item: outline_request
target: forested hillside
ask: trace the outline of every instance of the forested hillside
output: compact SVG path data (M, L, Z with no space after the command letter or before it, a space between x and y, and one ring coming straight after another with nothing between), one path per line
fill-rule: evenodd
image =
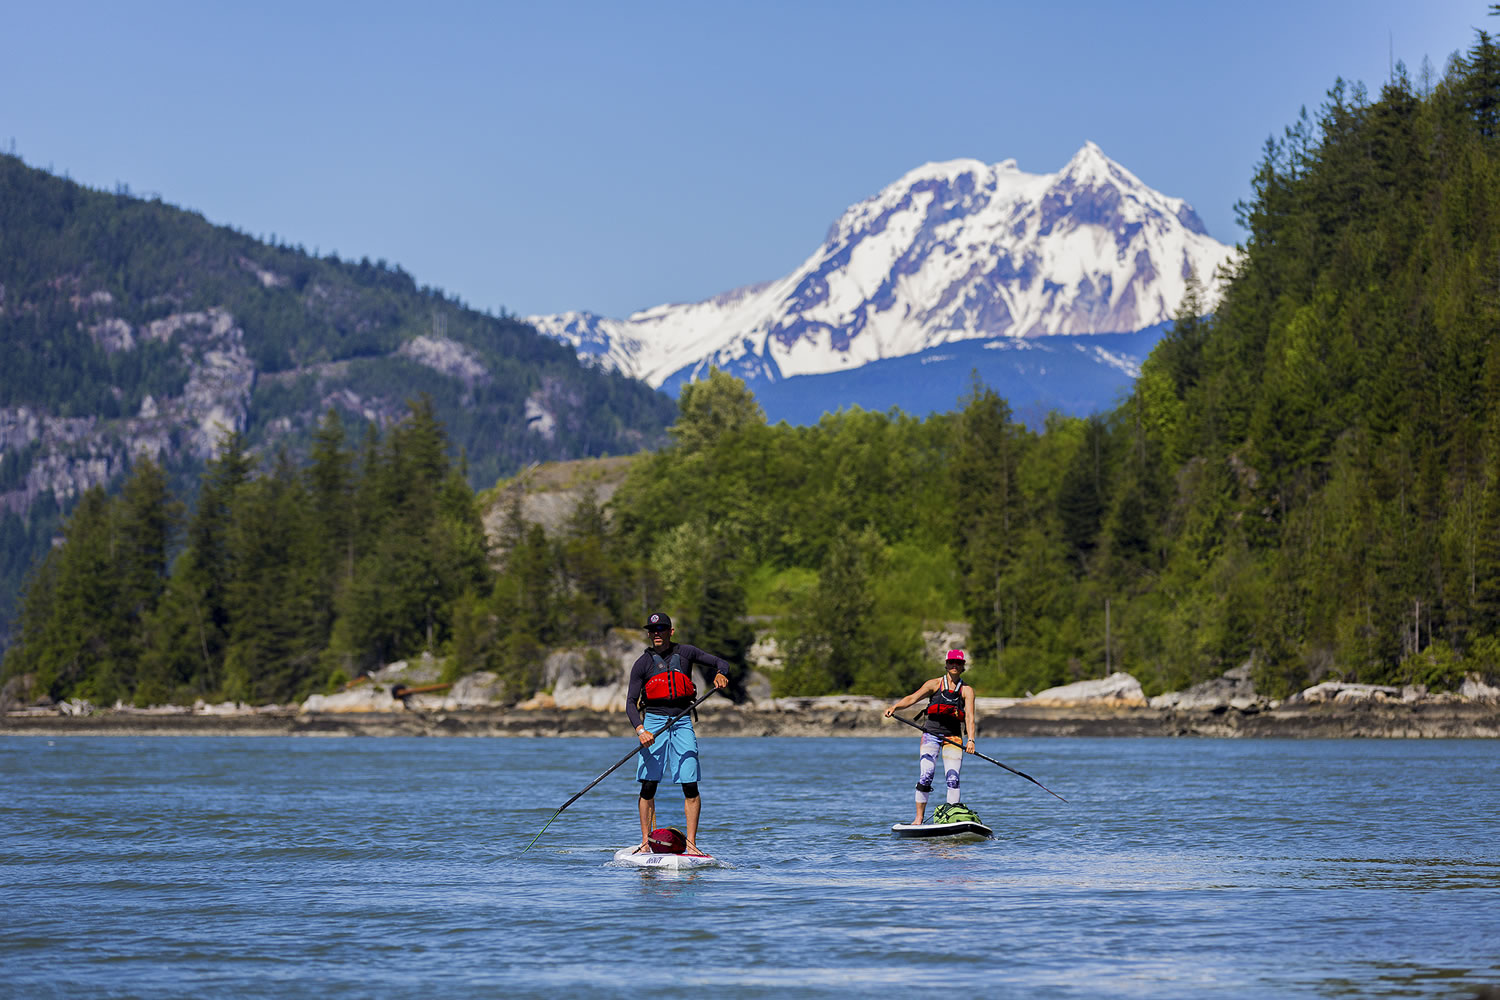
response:
M550 533L514 513L487 561L475 504L429 405L355 442L334 419L323 422L313 463L251 462L233 445L209 469L169 573L174 507L148 464L118 498L90 495L28 592L22 633L3 669L54 695L150 700L204 694L279 701L424 648L446 657L450 674L492 668L518 697L534 689L544 649L593 640L612 624L638 626L645 605L667 607L685 639L738 658L752 640L746 614L770 616L787 661L774 683L781 693L903 692L935 667L922 661L920 630L957 618L969 623L974 682L987 694L1014 694L1115 669L1130 670L1151 693L1183 687L1249 660L1261 691L1278 696L1324 678L1451 687L1467 672L1500 673L1500 49L1484 33L1438 82L1415 85L1399 71L1375 98L1338 83L1325 106L1268 143L1242 216L1250 235L1217 315L1203 321L1191 294L1124 405L1095 420L1054 418L1037 434L1015 419L1004 399L978 383L960 412L925 419L848 410L811 427L769 426L744 385L722 373L683 389L670 445L640 458L605 510L585 502L564 529Z
M454 444L468 456L467 475L478 488L535 461L630 453L662 443L673 401L632 380L581 366L572 352L511 317L479 313L385 261L348 261L250 237L158 200L92 190L0 155L0 592L0 649L19 581L50 544L63 513L92 485L115 490L143 454L161 467L179 493L189 494L222 433L238 431L248 452L268 458L281 446L305 459L319 421L334 408L351 430L398 421L410 400L425 394Z

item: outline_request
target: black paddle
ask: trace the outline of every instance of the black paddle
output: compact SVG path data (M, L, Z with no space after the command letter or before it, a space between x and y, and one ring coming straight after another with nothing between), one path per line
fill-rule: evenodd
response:
M644 748L648 744L641 744L624 757L601 774L567 801L563 803L521 853L525 853L537 841L553 820L572 803L582 796L615 770L627 762ZM653 733L653 737L659 737L676 721L690 712L720 689L711 685L707 693L698 698L685 708L670 717L667 722Z
M1031 782L1062 801L1068 801L1061 796L1047 788L1034 778L1000 761L975 751L974 755L999 766ZM947 736L943 734L931 732L921 725L913 721L892 713L890 717L928 734L940 738L942 742L949 743L963 748L963 742L956 737Z

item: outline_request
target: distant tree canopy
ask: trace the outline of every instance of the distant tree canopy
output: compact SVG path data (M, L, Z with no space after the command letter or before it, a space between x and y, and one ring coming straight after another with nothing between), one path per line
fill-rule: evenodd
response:
M422 649L446 656L450 674L493 669L517 698L535 691L548 648L596 639L609 625L638 626L647 608L668 608L685 639L740 659L751 643L750 615L767 620L786 662L772 682L781 693L904 693L939 668L923 661L920 631L967 623L974 683L988 694L1015 694L1124 668L1152 692L1181 688L1249 661L1261 691L1282 695L1323 678L1452 687L1467 671L1500 672L1500 136L1500 50L1481 32L1473 48L1419 94L1399 69L1376 100L1339 82L1322 109L1269 142L1240 215L1249 234L1224 297L1206 319L1195 287L1122 406L1090 420L1053 417L1038 434L1016 421L1006 401L978 382L958 412L923 419L846 409L811 427L770 426L742 383L718 372L681 394L671 445L640 456L607 507L587 498L564 528L550 534L509 508L492 551L433 404L418 400L397 425L367 428L356 448L334 414L319 424L309 462L253 458L233 439L204 473L193 512L184 515L152 465L142 462L118 497L88 494L66 521L65 542L34 570L5 676L29 675L51 695L144 701L200 695L283 701Z

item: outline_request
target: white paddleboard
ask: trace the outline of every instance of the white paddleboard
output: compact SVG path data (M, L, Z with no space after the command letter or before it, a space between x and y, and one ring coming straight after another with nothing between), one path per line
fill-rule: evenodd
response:
M616 862L644 868L659 868L677 870L708 866L718 864L718 860L710 855L698 853L671 854L653 853L636 853L635 848L626 847L616 852L613 859Z
M992 828L977 822L951 823L895 824L890 828L895 836L905 838L939 838L943 837L973 839L992 839L994 835Z

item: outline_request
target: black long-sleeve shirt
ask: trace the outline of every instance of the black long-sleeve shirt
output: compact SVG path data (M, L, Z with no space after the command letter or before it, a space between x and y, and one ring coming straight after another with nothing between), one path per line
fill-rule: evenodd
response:
M696 663L714 668L716 674L723 674L728 677L730 666L729 662L715 655L688 644L669 644L659 649L652 647L647 649L632 666L629 677L629 683L626 700L626 711L632 725L639 727L642 723L641 715L637 705L641 691L654 664L653 652L665 659L669 659L674 652L678 654L685 665ZM711 676L706 679L711 685L714 680Z

